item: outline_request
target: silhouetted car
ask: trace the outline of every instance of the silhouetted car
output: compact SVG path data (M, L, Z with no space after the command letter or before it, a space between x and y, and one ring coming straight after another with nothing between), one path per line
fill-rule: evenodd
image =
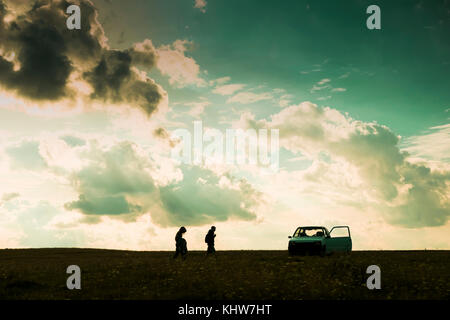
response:
M289 236L288 250L290 255L299 254L317 254L324 255L336 252L350 252L352 249L352 243L349 226L336 226L332 228L330 232L324 227L318 226L307 226L305 227L298 227L294 232L293 236Z

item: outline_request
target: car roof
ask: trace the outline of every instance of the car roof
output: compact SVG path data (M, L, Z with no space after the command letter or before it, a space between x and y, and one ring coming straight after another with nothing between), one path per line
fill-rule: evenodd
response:
M303 228L307 229L312 228L310 229L317 228L321 228L326 229L325 227L321 226L301 226L297 228Z

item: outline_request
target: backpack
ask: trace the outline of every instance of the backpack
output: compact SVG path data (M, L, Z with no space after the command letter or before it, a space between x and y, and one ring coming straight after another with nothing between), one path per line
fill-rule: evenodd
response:
M209 243L211 240L211 235L209 231L205 237L205 243Z

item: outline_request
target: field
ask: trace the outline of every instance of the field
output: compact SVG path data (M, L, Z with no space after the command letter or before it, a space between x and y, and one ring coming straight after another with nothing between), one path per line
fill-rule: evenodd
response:
M19 249L15 250L0 250L0 299L214 299L273 299L277 300L314 299L450 299L450 251L356 251L349 254L326 256L289 257L286 251L218 251L216 256L206 258L204 252L189 252L186 260L172 260L172 252L144 252L84 249ZM66 286L66 268L73 264L81 267L81 290L68 290ZM381 269L381 290L369 290L366 286L367 275L366 268L370 265L378 265Z

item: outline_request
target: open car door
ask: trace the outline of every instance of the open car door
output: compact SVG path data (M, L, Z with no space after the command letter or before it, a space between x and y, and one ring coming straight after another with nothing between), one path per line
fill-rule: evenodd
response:
M339 251L350 252L352 249L352 243L349 226L334 226L329 233L329 237L326 238L326 248L327 252L335 252Z

